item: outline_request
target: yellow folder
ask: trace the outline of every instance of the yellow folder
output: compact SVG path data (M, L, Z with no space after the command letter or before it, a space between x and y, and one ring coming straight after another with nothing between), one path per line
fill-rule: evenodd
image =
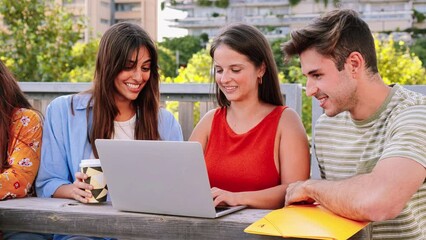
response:
M368 225L370 222L360 222L341 217L327 210L319 205L292 205L269 212L266 216L247 227L244 232L253 234L257 234L273 236L304 238L317 239L347 239Z

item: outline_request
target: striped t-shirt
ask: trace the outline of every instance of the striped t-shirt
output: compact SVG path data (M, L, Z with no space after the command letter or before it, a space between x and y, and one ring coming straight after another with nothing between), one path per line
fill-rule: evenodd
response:
M321 177L330 180L344 179L358 174L369 173L380 160L392 157L403 157L411 159L426 167L426 96L408 90L395 84L386 100L377 112L368 119L361 121L356 121L351 118L349 112L344 112L333 117L321 116L317 122L315 130L315 151L321 172ZM373 239L426 239L426 186L424 182L396 219L373 223L372 232Z

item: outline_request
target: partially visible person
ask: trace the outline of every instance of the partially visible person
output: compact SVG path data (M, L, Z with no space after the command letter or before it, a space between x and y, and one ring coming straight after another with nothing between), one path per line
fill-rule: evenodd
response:
M34 189L33 184L37 174L40 163L40 153L42 138L42 115L34 109L24 95L12 73L7 68L1 60L0 62L0 162L0 200L5 200L30 196L34 196ZM5 240L18 239L48 239L50 235L39 234L35 233L13 232L5 231L3 234L0 229L0 238Z
M98 158L95 143L95 139L108 139L183 140L181 128L179 124L170 112L160 107L158 60L157 52L153 42L145 30L135 24L123 22L113 25L106 31L101 39L97 59L93 85L90 90L74 95L62 96L51 102L47 108L45 125L43 135L42 161L36 183L37 194L42 197L67 198L74 199L86 204L91 196L91 192L86 192L85 189L91 190L93 186L84 182L88 175L79 172L79 164L82 159L93 158ZM74 239L69 236L55 236L55 239Z
M196 126L189 140L201 142L203 148L215 205L244 205L255 208L273 209L283 207L284 203L284 195L287 185L298 180L304 180L309 177L310 169L309 149L306 133L299 117L295 111L283 105L283 100L280 90L276 65L268 42L261 32L252 26L244 24L233 24L226 27L222 31L212 42L210 53L213 60L216 95L220 108L208 112Z
M7 69L3 62L0 61L0 152L0 158L1 162L0 169L0 200L25 197L33 194L32 188L40 163L40 155L42 132L42 122L41 115L33 109L31 105L25 97L14 77L11 72Z
M397 84L390 86L386 85L379 74L373 37L367 24L352 10L334 10L316 19L306 27L293 31L290 40L283 45L284 55L288 58L294 55L299 55L303 74L307 77L306 90L307 95L317 98L325 113L318 119L314 133L315 153L320 166L322 180L310 180L297 182L288 187L286 195L286 205L301 202L317 202L334 213L355 220L372 221L372 239L426 239L426 183L426 97L418 93L412 92Z

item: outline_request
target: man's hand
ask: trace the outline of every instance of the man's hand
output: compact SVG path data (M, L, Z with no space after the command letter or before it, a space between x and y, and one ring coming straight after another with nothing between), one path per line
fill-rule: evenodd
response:
M285 204L285 206L287 206L294 203L313 203L316 201L310 197L307 193L305 187L309 180L305 181L300 181L293 183L289 184L286 191Z

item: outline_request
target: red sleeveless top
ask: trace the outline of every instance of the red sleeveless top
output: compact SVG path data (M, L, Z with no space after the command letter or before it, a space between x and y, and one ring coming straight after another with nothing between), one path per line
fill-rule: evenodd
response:
M280 176L274 162L274 146L277 129L282 113L287 107L285 106L278 106L259 123L247 132L242 134L236 134L229 126L226 120L226 115L227 109L223 107L216 110L213 120L210 134L205 154L205 159L211 186L234 192L249 191L256 191L276 186L280 184Z

